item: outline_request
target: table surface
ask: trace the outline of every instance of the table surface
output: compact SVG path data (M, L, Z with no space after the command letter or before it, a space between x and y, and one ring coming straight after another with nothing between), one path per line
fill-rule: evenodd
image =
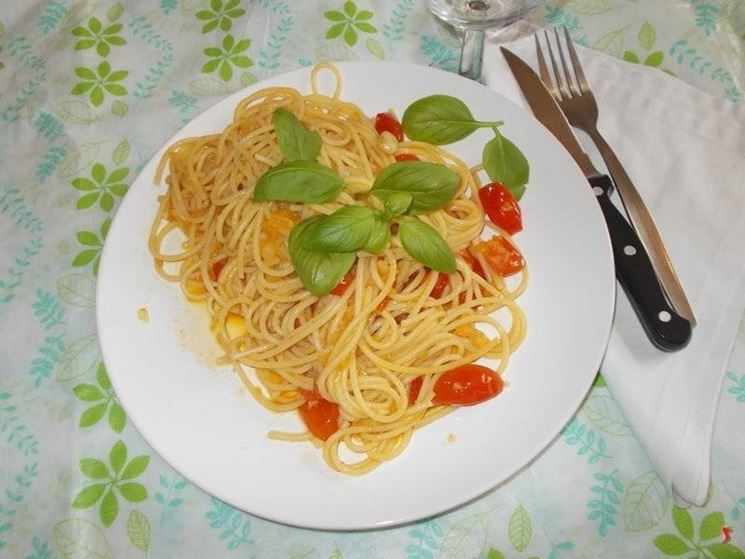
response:
M126 187L161 144L194 116L232 92L277 73L328 60L397 60L456 69L459 43L452 31L434 21L422 0L295 1L249 0L204 0L114 1L31 0L3 4L0 23L0 399L0 557L37 559L138 557L377 558L401 557L405 559L531 557L551 559L590 557L742 557L745 546L745 447L741 440L745 418L745 330L742 325L725 374L713 445L711 495L705 507L678 508L666 492L599 376L583 406L550 447L515 478L473 503L424 522L381 531L351 533L315 532L272 523L231 508L183 479L145 443L117 402L102 364L95 332L94 291L100 246ZM745 2L741 0L565 0L547 3L530 16L539 25L568 27L575 41L634 63L655 66L715 96L741 103L745 86ZM102 503L95 477L125 456L135 475L116 504ZM230 65L209 64L209 57L229 45L233 41ZM732 529L730 546L723 546L722 525ZM107 89L94 86L97 80L106 79Z

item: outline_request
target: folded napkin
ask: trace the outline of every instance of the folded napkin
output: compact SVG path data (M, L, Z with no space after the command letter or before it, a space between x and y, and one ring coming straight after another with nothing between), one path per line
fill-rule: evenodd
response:
M714 98L658 70L631 64L579 47L579 55L599 105L601 131L626 168L653 215L698 320L690 344L682 351L667 354L652 347L623 291L618 289L614 324L601 371L612 394L664 483L680 498L692 504L703 504L708 491L711 439L724 370L745 305L745 106ZM486 41L484 65L485 84L522 106L526 105L495 42ZM503 44L535 68L536 58L531 28L521 24L500 34L499 39L515 39ZM600 170L606 168L590 140L581 131L577 136Z

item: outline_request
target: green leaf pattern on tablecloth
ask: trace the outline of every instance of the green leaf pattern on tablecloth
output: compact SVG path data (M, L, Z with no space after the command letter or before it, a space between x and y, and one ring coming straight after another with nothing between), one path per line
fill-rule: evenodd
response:
M119 497L132 503L138 503L147 499L148 493L145 487L140 483L132 481L145 471L151 458L146 455L140 455L128 460L128 451L124 442L119 440L112 447L108 456L108 463L94 458L84 458L80 460L79 465L81 473L94 482L79 491L73 500L71 506L75 509L84 509L92 507L98 504L99 518L104 526L111 526L118 516L119 510Z
M179 127L222 98L268 76L324 61L365 60L409 61L456 72L459 58L459 35L432 19L423 0L324 0L318 3L277 0L159 0L155 2L31 0L7 5L0 14L0 230L0 332L0 409L0 556L27 559L205 556L276 557L280 559L402 557L406 559L636 557L743 557L745 501L741 475L731 473L743 451L730 446L714 448L714 494L703 508L675 509L664 482L654 472L605 384L597 381L582 406L557 439L524 473L469 505L415 524L363 534L319 533L279 526L245 514L196 488L149 451L118 402L102 360L95 329L95 285L101 249L121 199L146 162ZM575 41L638 64L659 68L719 97L741 103L745 77L745 21L738 2L723 0L636 1L616 0L548 0L531 17L539 24L567 28ZM726 372L720 405L729 415L731 427L744 423L745 377L741 363L733 361ZM425 499L428 488L411 484L411 499ZM725 543L723 528L732 527L732 542Z
M675 506L672 510L672 516L674 527L677 533L664 533L654 537L654 546L663 554L667 556L684 556L691 559L701 557L720 559L745 559L745 552L735 544L723 540L723 527L729 527L723 513L718 511L704 514L698 522L689 510Z

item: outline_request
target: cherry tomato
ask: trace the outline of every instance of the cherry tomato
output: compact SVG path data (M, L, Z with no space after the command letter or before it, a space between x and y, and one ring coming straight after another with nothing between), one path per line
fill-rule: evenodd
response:
M397 154L393 157L398 161L400 162L403 161L418 161L420 160L416 155L408 153L400 153L402 154Z
M517 273L523 269L525 265L524 259L519 250L503 237L499 236L494 236L490 239L476 244L472 248L482 254L490 267L503 278Z
M416 401L418 397L422 387L423 383L423 377L419 376L412 380L409 386L408 397L408 401L409 405L413 405Z
M480 200L488 216L493 223L504 230L512 236L523 229L521 215L521 211L517 201L511 192L499 182L493 182L480 188L478 192Z
M458 367L442 374L435 384L433 404L459 405L466 406L481 403L498 395L503 390L503 381L494 371L484 366L473 364Z
M332 295L342 296L353 282L355 278L354 272L350 270L350 271L345 274L335 288L331 292Z
M466 250L461 253L461 255L468 264L472 271L484 279L486 279L486 274L481 264L470 252Z
M380 134L386 131L390 133L400 142L404 139L402 126L398 120L389 112L378 113L375 118L375 129Z
M431 298L438 299L442 296L444 292L450 283L450 279L448 274L443 273L439 273L436 282L431 291L429 295Z
M301 391L306 400L298 409L299 415L312 435L321 440L325 441L334 433L339 429L339 407L337 404L324 399L316 392Z
M225 257L214 262L210 265L209 272L209 277L215 282L219 277L221 272L225 266L229 258Z

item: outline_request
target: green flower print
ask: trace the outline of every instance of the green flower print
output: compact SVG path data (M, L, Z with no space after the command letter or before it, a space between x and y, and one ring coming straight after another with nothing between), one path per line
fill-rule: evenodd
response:
M97 66L95 72L91 69L83 67L77 67L74 72L82 81L73 87L71 91L72 95L80 95L89 92L89 98L93 106L98 107L103 103L104 97L104 90L113 95L122 96L127 94L127 90L123 85L116 83L126 78L129 72L124 70L112 71L110 64L106 60Z
M86 248L76 255L72 263L74 267L82 267L92 263L93 274L97 275L102 248L110 227L112 218L108 217L102 224L100 228L100 236L90 231L80 231L76 233L76 237L79 243L88 248Z
M126 44L126 40L118 35L123 27L121 23L115 23L104 28L99 20L92 16L88 21L88 27L78 26L72 30L72 34L80 38L75 45L75 50L83 50L95 47L96 51L100 56L104 57L108 56L111 50L111 46L120 46Z
M335 23L327 30L326 39L333 39L342 36L345 42L350 46L354 46L357 42L358 38L357 31L368 33L376 33L378 29L367 21L373 18L373 12L365 10L357 11L357 7L352 0L347 0L343 6L343 12L335 10L325 12L325 18Z
M211 59L202 66L202 73L209 73L213 72L219 68L218 72L221 79L226 82L232 78L233 74L233 70L231 64L241 68L247 68L253 65L253 61L242 53L248 49L251 43L250 39L244 39L236 43L234 37L229 34L224 39L222 43L222 48L216 47L208 47L202 52Z
M93 404L83 412L79 421L79 427L88 427L96 424L108 413L108 423L113 430L118 433L122 432L126 423L126 415L114 393L106 370L103 364L99 364L96 375L97 385L91 384L77 384L73 389L75 396L82 401Z
M692 516L687 510L677 507L673 507L672 515L674 524L679 535L667 533L657 536L654 540L655 547L664 554L670 556L682 556L686 559L702 558L711 559L744 559L745 555L741 549L730 543L722 543L722 528L725 524L725 518L721 512L713 512L706 515L701 521L698 531L698 537L696 537L694 520Z
M126 500L134 503L144 501L148 496L147 489L142 484L131 481L145 471L149 463L150 457L146 455L136 456L127 463L127 449L124 441L116 441L109 454L109 466L100 460L92 458L84 458L80 460L80 469L85 476L98 482L83 488L72 501L72 507L79 509L90 508L100 501L99 510L99 516L102 523L108 527L115 521L119 511L117 493Z
M245 10L238 7L241 0L229 0L223 5L222 0L210 0L210 6L211 10L204 10L197 12L196 17L201 20L206 22L202 29L202 33L207 33L215 29L219 26L221 30L228 31L232 28L233 20L245 14Z
M129 175L129 168L125 167L115 169L107 176L105 167L100 163L96 163L92 166L91 175L91 179L79 177L72 181L72 186L83 193L77 204L77 209L85 209L91 207L97 200L102 210L109 212L113 209L115 201L115 196L123 197L128 190L128 186L122 182Z

